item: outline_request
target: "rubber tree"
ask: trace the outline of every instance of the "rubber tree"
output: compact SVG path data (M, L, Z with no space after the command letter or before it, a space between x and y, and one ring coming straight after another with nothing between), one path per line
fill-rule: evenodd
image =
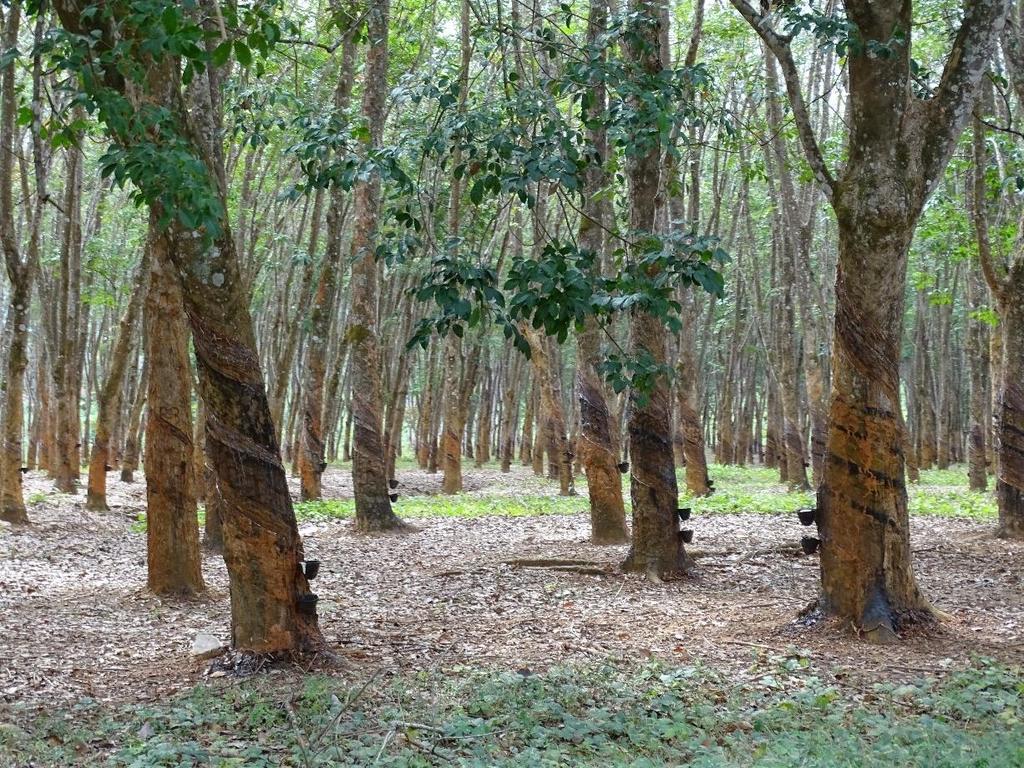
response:
M136 323L146 286L150 278L150 248L146 247L140 262L127 307L120 320L116 339L111 354L110 366L98 398L98 412L94 440L89 463L86 504L88 510L107 511L106 490L106 476L109 469L111 435L114 421L121 404L122 387L136 331Z
M630 487L632 506L632 544L623 568L643 572L653 579L686 571L691 565L677 527L678 488L675 470L669 384L665 375L657 375L645 392L633 388L627 425L631 466ZM655 212L661 207L664 185L661 177L662 147L656 132L650 129L630 152L627 162L629 185L629 235L638 244L655 232ZM662 23L657 4L648 0L633 0L628 7L634 24L626 46L626 55L637 71L647 77L655 77L661 70ZM630 318L630 353L635 359L644 358L661 367L667 364L667 331L663 319L639 309Z
M372 170L367 174L362 174L354 189L354 227L351 246L352 262L350 322L346 334L351 353L351 410L354 430L352 454L356 528L368 532L402 529L404 525L391 508L383 440L383 403L379 338L377 330L378 270L375 254L378 222L381 206L381 180L379 171ZM387 88L389 0L372 0L365 11L369 44L365 62L362 113L367 128L361 140L363 157L367 159L372 151L380 146L383 134Z
M687 291L680 297L683 319L683 329L678 338L678 358L676 366L676 399L678 426L682 443L687 491L692 496L706 496L712 493L708 471L704 427L700 416L699 375L699 362L696 345L700 308L696 295ZM678 195L671 195L668 202L669 227L680 227L685 220L697 225L701 218L701 188L700 159L701 147L694 146L689 149L689 166L686 170L689 174L688 195L683 199ZM696 0L689 44L683 62L686 67L695 67L702 35L704 16L704 0ZM695 139L695 128L691 126L691 137Z
M181 288L167 254L169 240L154 220L150 225L147 248L152 259L143 259L145 266L151 264L144 312L146 351L149 367L144 453L147 506L147 587L156 594L197 594L205 588L202 576L197 509L197 479L195 472L191 403L191 369L188 350L189 334L183 307Z
M28 346L32 287L38 270L39 224L42 211L43 180L37 165L37 201L32 219L29 247L23 255L18 242L14 217L13 180L15 125L17 109L17 93L15 87L15 59L11 58L0 71L0 246L11 287L8 311L12 330L6 368L3 372L5 394L0 435L0 520L21 524L28 522L22 487L22 474L24 418L23 409L25 374L28 363ZM17 48L21 18L21 3L14 2L9 6L0 44L0 50L5 52ZM34 101L39 86L36 79Z
M939 181L971 113L977 88L1006 16L1005 0L976 0L968 2L937 87L930 98L923 99L914 92L911 53L913 10L910 0L846 0L844 7L850 33L848 60L849 90L845 165L838 177L830 170L818 144L791 49L792 38L774 31L771 16L741 0L730 0L769 47L780 66L801 144L812 173L837 217L839 245L832 381L825 463L817 507L821 546L821 610L851 621L869 641L888 642L905 622L932 620L933 614L913 575L905 474L905 431L900 402L900 360L908 252L921 211Z
M326 247L309 321L310 326L304 373L305 379L302 394L302 425L300 473L301 496L303 500L317 499L321 498L321 478L326 465L323 422L325 384L330 324L337 298L339 278L342 266L343 215L347 196L339 185L330 189L326 225ZM356 46L353 37L356 26L354 22L344 35L342 43L341 70L334 95L334 106L340 115L349 108L354 75Z
M1018 254L1007 264L999 264L993 254L988 230L986 169L988 165L985 143L985 129L980 121L975 121L973 142L973 204L971 208L981 267L995 301L1002 338L1003 367L996 386L995 439L998 455L996 486L998 513L998 536L1005 538L1024 539L1024 255Z
M466 419L466 413L461 395L462 386L467 377L467 356L464 351L461 335L451 333L444 339L443 366L443 397L444 418L439 447L442 459L442 492L446 494L460 493L463 488L462 463L462 442ZM467 109L471 52L470 37L470 12L468 0L460 2L460 60L458 80L459 92L457 107L459 116L464 116ZM463 175L459 173L453 173L450 183L449 202L447 218L447 231L449 242L461 243ZM452 154L452 168L458 168L462 162L462 147L456 146Z
M86 95L103 108L99 113L120 157L150 157L159 166L125 170L163 229L167 243L165 268L177 275L193 339L200 393L206 405L206 446L220 492L225 561L229 575L233 647L247 651L274 653L310 650L324 645L315 611L309 609L309 588L302 569L303 552L258 356L248 297L227 215L227 184L221 140L221 85L216 67L207 67L186 100L182 75L185 63L158 39L149 39L153 29L166 29L143 12L130 14L123 4L58 0L52 5L84 65L73 72ZM152 12L164 20L168 9L177 9L176 33L217 42L196 31L180 6L167 6ZM129 53L141 66L127 75L112 64ZM172 163L180 184L166 184L159 163ZM216 19L216 9L207 8L206 19ZM158 130L142 130L147 123Z
M618 544L628 541L624 503L611 417L604 384L597 369L601 359L601 332L594 318L587 318L584 327L577 335L576 385L579 408L579 435L575 448L587 478L591 525L591 541L596 544ZM606 229L608 225L608 206L598 193L607 183L607 175L602 164L608 156L609 149L606 129L599 118L607 107L607 88L596 76L591 82L591 102L587 112L588 140L599 162L589 165L585 172L583 202L579 228L579 247L597 255L597 270L605 264ZM609 11L607 0L591 0L588 13L587 44L598 49L601 60L608 56L598 43L607 26Z

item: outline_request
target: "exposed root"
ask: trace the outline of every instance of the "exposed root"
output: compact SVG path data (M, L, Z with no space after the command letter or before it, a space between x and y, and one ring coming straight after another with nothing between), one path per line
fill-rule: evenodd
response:
M931 608L912 611L894 612L888 609L888 605L876 605L874 610L867 609L859 624L824 608L822 600L819 598L812 601L800 611L794 624L809 628L829 622L841 633L852 633L869 644L887 645L898 644L908 631L936 626L939 620L952 619L953 617Z
M315 670L339 670L347 667L343 658L324 645L311 649L266 653L259 653L234 649L230 649L211 660L203 674L208 677L228 677L241 678L251 676L274 669L296 669L305 675Z

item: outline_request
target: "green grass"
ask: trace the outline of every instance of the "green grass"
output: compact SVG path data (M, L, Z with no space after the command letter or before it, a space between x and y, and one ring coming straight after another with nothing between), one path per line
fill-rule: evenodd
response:
M711 465L708 472L715 481L717 490L714 495L704 498L692 498L684 494L682 498L684 505L693 507L695 513L787 513L802 507L813 506L816 498L812 492L790 491L778 481L778 471L761 467L746 467ZM909 508L912 515L964 518L993 521L998 516L994 495L990 492L969 491L965 467L955 467L947 470L926 470L922 472L920 482L908 485ZM680 472L680 488L684 488L683 476Z
M512 517L587 513L588 505L584 497L560 497L552 495L553 481L531 476L518 476L508 481L509 485L486 488L482 491L451 496L401 496L395 507L401 517L410 519L439 517L472 518L494 515ZM708 470L718 489L711 497L693 498L685 492L684 470L679 470L680 504L693 508L695 514L790 514L796 509L815 505L814 492L791 491L778 482L778 471L766 468L711 465ZM948 470L929 470L921 473L921 483L908 486L910 511L912 515L995 520L998 514L992 492L973 492L968 489L966 471L959 467ZM295 503L296 516L301 520L344 519L354 516L354 500L329 499L321 501ZM146 531L145 513L141 513L131 529L136 532ZM623 475L623 488L628 511L629 503L629 475ZM580 476L575 480L582 491L586 486L585 476ZM203 524L203 510L200 506L200 524Z
M726 675L698 666L676 668L653 663L637 666L614 664L560 667L538 674L453 668L444 674L424 672L364 684L325 677L259 677L223 688L199 686L189 694L153 705L106 706L87 700L69 710L50 711L34 720L18 718L0 730L0 763L43 766L245 766L249 768L350 765L412 768L431 765L490 766L663 766L788 768L794 766L841 768L962 768L966 766L1008 768L1024 764L1024 688L1020 670L981 660L940 682L926 678L912 684L834 687L820 680L808 659L795 651L785 656L759 657L745 673Z
M487 495L483 496L457 495L453 496L425 496L403 497L394 505L397 513L404 518L449 517L472 518L495 515L515 517L586 512L588 508L586 499L579 497ZM354 500L322 500L295 503L296 516L300 519L348 518L354 516Z
M711 496L694 498L685 492L684 470L679 471L679 486L682 492L680 504L693 508L694 513L704 514L759 513L789 513L802 507L813 506L815 498L811 492L790 491L783 485L779 483L777 470L761 467L740 467L713 464L709 466L709 474L716 486L716 492Z
M954 517L984 520L993 520L997 518L998 512L993 492L978 492L969 490L966 468L961 466L943 470L936 469L921 471L920 483L908 485L909 502L911 513L924 516Z

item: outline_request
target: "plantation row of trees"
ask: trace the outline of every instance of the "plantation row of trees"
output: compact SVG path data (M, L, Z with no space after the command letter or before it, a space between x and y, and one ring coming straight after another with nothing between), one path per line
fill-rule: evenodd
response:
M165 593L201 591L197 504L205 503L205 543L223 551L230 575L234 646L275 653L320 645L286 473L298 474L303 499L318 499L329 462L352 461L357 527L369 533L404 528L394 508L396 458L413 454L421 469L443 473L443 492L460 492L464 462L532 465L570 494L585 473L595 543L632 543L624 567L661 578L690 566L677 526L677 465L691 495L713 493L706 456L723 463L765 462L793 487L818 489L823 611L848 618L871 639L888 641L903 624L932 616L911 569L906 483L922 468L967 461L973 489L995 480L1002 536L1024 536L1024 260L1021 255L1018 107L1024 105L1021 9L1000 0L952 3L860 2L752 7L746 1L608 2L332 0L298 8L277 2L12 0L3 7L0 65L0 232L8 280L4 286L2 519L27 523L22 473L42 468L65 493L85 484L89 509L105 511L108 474L146 472L150 588ZM631 532L619 477L630 475Z

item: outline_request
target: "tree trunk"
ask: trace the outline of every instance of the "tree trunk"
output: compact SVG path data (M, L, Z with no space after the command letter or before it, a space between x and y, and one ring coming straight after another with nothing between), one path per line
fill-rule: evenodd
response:
M147 543L148 587L156 594L194 594L204 590L199 544L191 405L191 377L188 356L188 332L182 308L181 290L167 255L167 240L158 232L155 221L151 226L148 247L154 252L145 309L147 353L151 368L148 384L144 466L147 490Z
M968 302L971 312L968 317L967 340L970 392L969 401L968 456L968 476L971 490L983 491L987 489L988 454L987 445L988 430L986 420L989 395L986 373L988 366L988 352L987 325L983 319L970 315L981 309L985 302L985 286L976 264L969 264L968 269L967 286Z
M998 402L998 435L999 461L996 489L999 514L998 535L1003 538L1024 539L1024 259L1018 259L1011 269L1004 298L1001 302L1001 315L1003 330L1003 360L1002 385Z
M136 328L136 320L147 281L150 277L150 257L147 249L140 263L127 308L119 324L117 337L111 355L110 367L99 398L96 431L89 466L86 507L91 510L106 511L106 475L110 468L110 447L112 428L115 417L120 408L122 386ZM170 323L180 322L180 305L170 316ZM153 311L157 311L160 305L158 300Z
M812 173L836 213L839 239L833 377L825 468L818 494L818 517L821 536L822 608L856 624L867 638L882 642L895 639L895 630L906 620L929 619L933 616L913 577L904 471L905 430L900 403L899 365L902 337L908 251L920 213L944 171L973 108L974 97L1006 15L1005 2L979 2L968 5L933 97L921 101L913 94L911 53L912 4L898 0L872 3L845 0L846 16L865 40L896 40L890 55L880 56L868 48L851 51L847 63L849 87L847 158L841 177L832 176L822 152L803 97L801 79L790 50L790 39L776 34L770 19L743 0L731 1L769 46L781 65L798 133Z
M28 520L22 488L23 434L23 405L25 372L27 368L27 348L31 282L23 277L19 266L18 273L11 274L12 288L10 299L11 322L14 327L8 357L5 381L6 387L6 399L3 409L3 450L0 456L0 520L16 524L27 524ZM6 153L4 145L0 144L0 153Z
M66 189L63 201L65 217L61 248L59 301L56 357L52 368L56 416L55 453L52 469L55 486L60 492L71 493L77 491L80 472L78 457L79 423L78 412L80 373L77 367L77 344L79 329L79 305L81 270L81 247L82 243L80 213L81 177L81 151L76 147L68 150Z
M906 262L914 220L878 228L866 211L857 217L840 217L840 268L836 292L837 307L833 385L824 480L818 492L824 608L853 620L870 639L889 641L899 624L928 612L928 605L918 589L912 571L899 394L898 371Z
M1000 336L998 355L1001 359L994 382L998 395L994 416L997 458L996 493L999 517L997 535L1002 538L1024 539L1024 255L1017 254L1004 275L998 274L993 259L988 229L985 170L987 164L984 126L975 120L973 142L973 196L972 215L983 274L996 300L1000 322L998 329ZM1024 61L1012 60L1018 64L1011 71L1024 94ZM1006 52L1013 56L1016 48Z
M11 287L8 314L11 336L3 382L5 395L0 436L0 520L16 524L26 524L28 520L22 489L25 377L28 364L28 347L32 288L38 266L38 250L44 188L42 174L37 170L37 197L32 218L29 248L24 259L19 252L13 214L13 177L15 120L17 108L17 95L15 89L15 63L12 58L2 69L0 76L0 246ZM15 49L18 43L21 3L15 2L10 5L0 46L5 52ZM33 141L38 143L38 135L33 135ZM36 79L34 91L39 87Z
M301 459L299 463L301 499L308 500L321 498L321 478L326 466L323 423L325 382L330 325L337 295L342 256L342 222L345 197L340 187L330 188L326 227L326 247L309 321L310 326L305 368L305 381L302 394ZM341 74L334 95L335 108L340 112L346 110L350 104L355 64L355 46L351 31L343 37Z
M611 421L605 397L604 385L595 367L600 360L598 330L592 320L588 320L583 332L578 335L578 358L576 379L580 411L580 432L577 449L587 480L591 522L591 539L594 544L619 544L629 541L629 533L626 525L621 476L611 434ZM585 246L581 235L581 248Z
M205 492L206 496L205 509L204 535L203 544L208 551L222 553L224 548L223 519L224 500L219 488L216 473L204 447L203 465Z
M462 339L452 334L444 339L444 369L443 374L444 408L444 419L439 448L443 469L442 492L446 494L455 494L461 492L463 487L461 467L462 457L462 436L465 425L460 395L460 371L463 367L462 356Z
M421 392L420 407L417 425L416 446L417 463L422 470L428 469L432 448L435 392L436 364L438 343L430 343L426 364L423 371L424 379Z
M145 405L148 388L148 376L149 364L148 357L143 360L142 367L136 387L134 399L130 410L126 432L126 440L122 458L120 478L122 482L129 483L134 482L134 472L138 468L139 448L139 439L143 410Z
M526 323L521 328L524 335L529 341L531 349L531 361L536 379L540 382L541 412L546 414L545 425L548 446L549 464L553 471L554 478L559 480L561 496L575 495L572 474L572 457L568 445L558 372L554 365L552 340L543 336Z
M501 443L500 456L502 473L509 473L514 456L516 430L518 422L518 405L523 366L522 358L514 349L511 354L511 360L506 372L505 387L502 393L502 405L501 424L499 432Z
M354 431L353 448L353 474L356 526L360 531L371 532L399 529L405 526L391 508L386 471L382 433L383 414L380 349L377 334L377 310L378 292L375 248L381 204L381 182L379 174L375 172L356 182L354 193L354 229L352 237L351 317L347 335L352 355L351 407ZM381 145L387 84L389 0L372 0L367 10L367 31L370 44L367 52L362 110L369 128L368 136L363 141L363 152L367 153Z
M677 511L678 493L673 453L669 386L663 375L657 375L649 392L632 391L628 428L631 466L632 546L623 565L624 569L645 572L653 578L686 571L690 564L678 527ZM630 184L630 228L635 238L642 238L653 233L662 187L660 176L661 146L648 138L652 145L630 158L627 167ZM661 22L657 5L649 0L630 0L630 12L638 19L627 49L630 58L650 75L661 71L660 34ZM654 365L665 365L667 333L660 319L639 311L631 316L630 355L650 359Z
M300 566L303 554L262 374L249 307L249 296L227 217L227 183L220 137L222 132L221 72L211 66L195 78L189 92L183 95L180 63L170 56L152 62L140 51L147 81L134 89L112 73L105 82L130 99L136 111L154 106L166 112L170 130L178 135L175 151L187 151L198 170L193 179L213 206L202 213L215 217L199 229L184 225L162 187L148 188L156 179L137 178L151 202L151 216L166 223L167 271L178 275L193 338L201 393L207 407L206 441L224 501L223 518L225 557L230 583L233 646L242 650L269 653L320 648L323 642L314 611L300 611L299 602L309 588ZM53 4L64 27L71 33L95 37L100 51L115 43L123 8L101 3L96 14L82 15L75 0L59 0ZM139 136L113 121L106 126L116 141L135 147ZM216 10L204 6L204 16L212 25ZM211 48L218 36L210 33L206 42ZM192 103L186 116L185 95Z
M494 400L494 377L490 374L486 359L484 368L489 371L481 389L477 420L477 430L474 463L478 469L490 462L490 451L492 432Z
M523 423L520 444L519 458L521 466L531 466L533 462L533 451L535 412L537 398L537 385L535 376L530 376L530 388L526 390Z
M765 48L767 81L773 96L767 100L766 108L772 139L765 151L769 169L774 165L774 171L779 180L779 191L776 197L774 216L776 230L774 255L778 257L781 298L778 316L772 326L774 342L771 346L772 367L778 378L783 417L783 442L785 450L785 479L793 489L809 490L799 404L800 390L797 363L797 352L802 342L797 332L794 303L794 294L797 289L795 260L799 246L798 228L800 224L793 181L789 173L786 147L782 137L783 119L775 62Z
M687 491L694 496L707 496L710 491L706 452L702 423L698 413L697 364L694 342L696 335L696 320L695 303L692 296L686 296L684 306L687 313L685 327L679 339L679 361L677 365L677 390L676 400L679 428L682 434Z

